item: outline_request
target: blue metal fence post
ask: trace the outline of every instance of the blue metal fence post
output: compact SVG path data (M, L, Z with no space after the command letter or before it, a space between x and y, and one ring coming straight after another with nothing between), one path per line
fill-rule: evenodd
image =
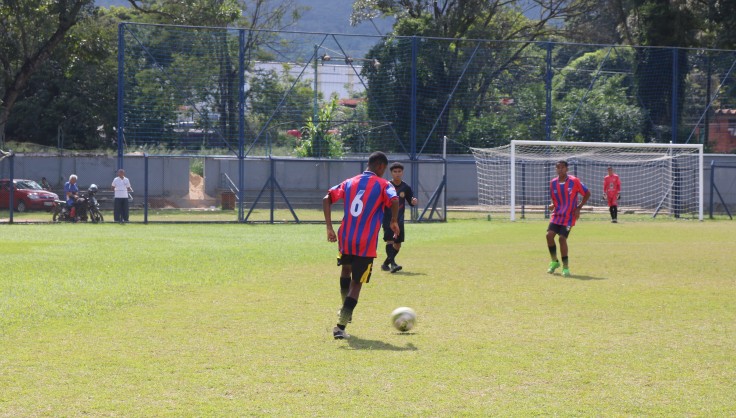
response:
M710 186L709 209L709 219L713 219L714 192L715 180L715 160L711 160L710 169Z
M552 80L553 76L552 63L552 55L553 43L549 41L546 45L546 62L545 85L546 108L545 117L545 140L549 141L551 140L552 112Z
M148 202L149 180L149 157L147 153L144 153L144 224L147 224L148 220Z
M14 221L14 209L15 203L14 194L15 190L14 179L14 159L15 155L13 151L9 149L9 185L9 222L11 225Z
M239 97L238 101L239 121L238 158L239 181L238 188L238 221L243 223L244 217L244 187L245 146L245 30L241 29L239 35Z
M411 50L411 82L410 111L410 159L412 168L411 173L411 188L418 191L418 178L419 178L417 158L417 114L418 110L417 101L417 67L418 45L419 38L413 35ZM416 219L417 208L412 207L411 211L412 219Z
M117 101L117 134L118 156L118 169L123 168L124 137L123 133L124 129L124 120L123 116L124 110L124 52L125 48L124 35L125 22L118 25L118 78Z
M410 108L410 160L416 160L416 138L417 134L416 130L417 118L417 66L418 44L418 38L415 36L412 37L411 56L411 85Z
M678 119L678 112L679 100L678 96L679 92L679 62L678 64L679 59L678 48L672 48L672 97L671 101L672 105L671 114L671 141L673 144L677 143L678 129L679 122Z

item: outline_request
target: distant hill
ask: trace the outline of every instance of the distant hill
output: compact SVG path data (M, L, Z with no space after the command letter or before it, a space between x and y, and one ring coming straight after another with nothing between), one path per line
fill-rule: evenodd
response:
M374 19L375 26L369 22L364 22L356 27L352 27L349 22L353 2L349 0L296 0L296 3L309 9L291 30L311 32L380 35L388 33L392 29L393 19ZM126 0L96 0L96 5L102 7L118 6L129 7L130 3Z
M310 9L303 13L302 18L293 26L288 28L289 31L325 33L371 35L384 35L391 31L394 19L374 19L374 23L364 22L354 28L349 22L353 2L349 0L296 0L296 4ZM364 55L376 40L368 38L351 38L344 41L344 47L354 52L356 56ZM126 0L96 0L96 5L102 7L118 6L129 7L130 3Z

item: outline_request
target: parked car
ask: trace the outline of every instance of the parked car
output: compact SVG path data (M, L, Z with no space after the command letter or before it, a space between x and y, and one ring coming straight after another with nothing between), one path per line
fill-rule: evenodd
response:
M43 210L50 211L58 198L57 194L43 189L36 181L23 179L14 179L15 190L14 199L15 210L19 212L23 212L27 210ZM9 206L9 197L10 183L9 179L0 179L0 209L7 209Z

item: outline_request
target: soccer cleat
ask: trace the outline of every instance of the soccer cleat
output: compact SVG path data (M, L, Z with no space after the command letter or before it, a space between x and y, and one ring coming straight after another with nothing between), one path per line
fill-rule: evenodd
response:
M401 270L402 268L403 267L394 263L392 265L391 263L390 271L391 273L395 273Z
M341 329L337 326L333 328L333 335L334 339L346 339L350 337L350 335L346 333L346 331Z
M567 268L563 268L562 271L562 276L565 277L570 277L571 275L570 270Z
M386 264L382 264L381 266L381 270L386 271L390 271L391 269L391 267L390 266Z
M617 219L614 219L610 222L614 223L617 223Z
M560 267L560 263L557 261L551 261L548 268L547 273L552 274L554 273L556 269Z

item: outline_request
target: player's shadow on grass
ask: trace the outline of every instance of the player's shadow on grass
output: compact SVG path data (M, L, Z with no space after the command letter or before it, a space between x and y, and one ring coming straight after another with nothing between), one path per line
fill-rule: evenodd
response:
M376 350L399 351L414 351L419 350L411 343L409 343L403 347L376 340L363 339L354 335L352 335L346 340L350 348L356 350Z
M573 275L568 278L584 281L595 280L607 280L607 278L602 277L598 277L583 275Z
M397 271L399 272L389 274L392 276L426 276L426 273L409 272L405 271Z

